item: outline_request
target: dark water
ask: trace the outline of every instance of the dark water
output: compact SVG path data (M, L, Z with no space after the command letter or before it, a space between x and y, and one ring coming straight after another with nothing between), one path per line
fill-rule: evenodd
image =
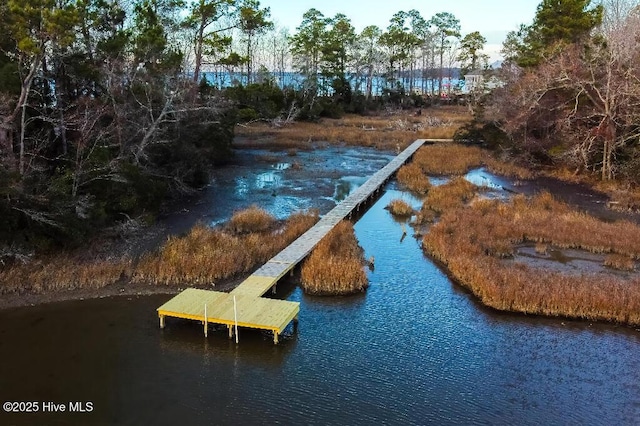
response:
M211 332L206 340L198 323L167 319L167 329L159 330L155 311L169 296L121 298L59 303L0 312L0 401L92 402L92 413L0 414L0 424L208 425L215 424L532 424L631 424L640 423L640 332L624 327L494 313L481 307L422 254L417 240L410 235L402 240L402 228L383 208L393 197L418 202L407 195L391 189L357 222L356 231L367 257L375 256L375 271L370 273L371 286L366 294L340 298L305 297L297 288L279 296L301 302L299 330L289 330L280 345L273 345L270 334L241 329L239 346L226 338L226 331Z
M191 201L181 201L164 220L170 233L182 233L187 231L198 221L214 225L227 221L235 211L246 208L252 204L257 204L278 218L284 218L298 211L313 208L326 212L347 195L356 185L360 185L370 176L389 162L394 155L370 148L355 148L331 146L309 151L298 150L295 156L290 156L283 152L273 152L266 150L238 150L230 164L213 171L212 183Z

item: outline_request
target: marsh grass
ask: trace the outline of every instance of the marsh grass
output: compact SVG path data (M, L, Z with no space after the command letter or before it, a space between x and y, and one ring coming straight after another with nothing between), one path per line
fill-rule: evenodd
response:
M65 254L50 258L37 260L26 264L18 264L0 271L0 294L19 293L29 293L38 294L65 290L84 289L96 290L127 279L132 275L132 260L127 257L115 260L104 260L93 262L79 262L77 258Z
M0 294L17 293L36 293L80 289L99 289L117 283L123 284L182 285L198 285L211 284L249 272L275 255L316 223L318 219L318 212L296 213L283 222L278 222L272 217L256 207L234 214L236 220L228 227L216 229L200 224L193 227L187 235L169 237L165 244L156 252L149 253L136 263L129 258L87 260L85 252L77 255L62 254L0 269Z
M396 177L399 184L402 187L419 194L425 194L431 187L431 185L428 177L419 165L414 163L410 163L402 166L398 171Z
M227 228L233 233L240 234L266 231L273 227L276 222L275 218L263 209L262 209L255 205L253 205L246 209L235 212L227 224Z
M314 143L321 142L338 143L347 145L372 147L389 150L404 149L416 139L451 139L456 130L471 119L466 107L447 106L435 108L424 109L422 116L415 116L411 113L402 111L390 114L383 114L372 116L347 115L340 119L322 119L317 122L295 122L283 127L274 127L264 121L236 127L237 140L236 144L243 147L262 148L266 146L287 149L313 149Z
M344 295L364 291L368 285L368 279L364 269L365 262L362 248L358 244L352 224L347 221L342 221L321 240L308 258L304 261L301 272L301 287L306 293L318 295Z
M422 209L428 209L437 213L441 213L446 210L462 206L471 200L477 192L479 188L462 177L457 177L442 185L432 187L428 193L423 203Z
M640 190L636 189L629 189L624 190L618 189L609 192L610 197L610 201L608 204L609 208L617 211L628 212L628 211L635 212L640 212Z
M508 203L492 200L477 200L469 205L455 207L444 211L440 219L423 238L423 247L427 253L444 263L456 280L469 289L486 305L501 310L538 314L620 322L636 325L640 324L640 277L625 278L603 274L591 274L579 275L556 272L530 267L521 263L501 260L514 246L525 242L586 250L596 253L609 253L609 259L625 257L631 261L640 257L640 226L627 222L605 223L585 214L574 211L567 205L556 200L547 193L528 199L519 195Z
M392 215L399 217L410 217L413 215L414 211L412 206L403 200L399 199L393 199L387 206L387 208Z
M548 252L548 245L543 243L539 243L541 242L535 244L535 252L538 254L542 255L546 255Z
M218 281L232 278L241 274L249 272L275 255L312 226L319 219L316 212L294 214L279 227L260 228L263 230L249 233L237 233L222 229L213 229L201 224L194 227L185 237L171 237L158 252L144 257L136 267L132 279L133 283L149 283L158 285L213 284Z
M501 161L491 156L488 151L482 149L476 146L467 146L456 144L436 144L422 146L415 154L412 162L419 166L427 175L463 175L475 168L482 167L486 167L489 171L502 176L513 177L521 179L526 179L532 177L532 173L528 170L508 162Z
M605 256L604 261L604 266L624 271L633 271L635 268L635 263L634 259L628 256L614 253Z

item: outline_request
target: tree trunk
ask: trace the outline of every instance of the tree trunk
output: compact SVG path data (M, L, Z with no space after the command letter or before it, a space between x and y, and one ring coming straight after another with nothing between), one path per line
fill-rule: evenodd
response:
M17 167L13 151L13 129L10 122L9 123L5 117L0 123L0 159L5 156L5 159L1 162L5 165L12 171L16 171Z
M252 65L251 50L251 36L249 35L247 39L247 85L251 84Z
M21 121L20 126L21 130L20 133L19 156L19 172L22 177L25 171L25 139L26 131L25 133L26 115L26 101L22 106Z
M196 37L195 56L194 75L193 80L196 84L199 82L201 66L202 62L203 50L203 40L204 26L202 23L198 29L198 33Z

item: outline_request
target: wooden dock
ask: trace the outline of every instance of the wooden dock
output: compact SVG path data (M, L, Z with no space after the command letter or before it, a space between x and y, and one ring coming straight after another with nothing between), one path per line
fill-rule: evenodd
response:
M278 344L278 337L291 321L297 321L300 303L260 297L272 288L275 292L275 286L280 279L306 257L326 234L338 223L359 210L361 205L382 188L400 167L426 142L451 142L447 140L427 140L421 139L414 142L324 216L311 228L283 250L258 269L230 293L193 289L187 289L157 309L162 329L165 325L165 316L199 321L203 323L206 337L209 323L227 325L229 332L229 338L233 337L235 329L236 342L238 327L255 328L273 332L274 343Z

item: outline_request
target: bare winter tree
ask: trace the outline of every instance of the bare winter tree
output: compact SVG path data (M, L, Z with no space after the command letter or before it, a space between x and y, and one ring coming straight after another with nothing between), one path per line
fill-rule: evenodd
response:
M516 69L513 81L497 98L502 105L500 109L504 115L501 120L504 130L514 138L522 141L520 145L530 152L544 152L585 169L598 170L603 180L611 179L615 176L617 168L616 158L622 149L638 141L640 134L637 124L640 120L640 50L636 41L640 35L640 20L632 14L614 30L607 35L606 41L597 38L588 43L569 46L562 52L536 68L525 72Z

